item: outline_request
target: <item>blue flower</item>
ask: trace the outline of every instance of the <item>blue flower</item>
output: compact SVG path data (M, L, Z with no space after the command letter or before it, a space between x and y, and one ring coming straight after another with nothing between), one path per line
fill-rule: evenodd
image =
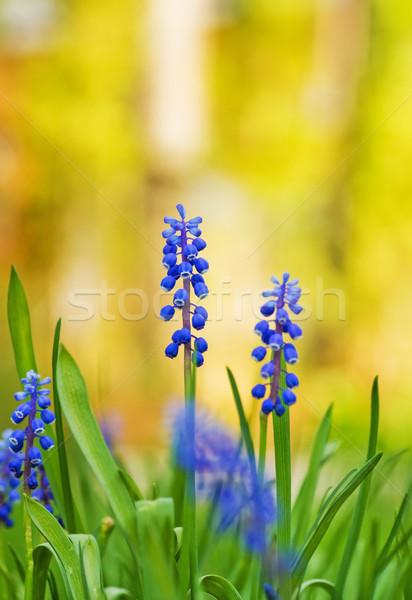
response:
M20 481L22 461L21 457L15 456L11 453L8 447L11 429L7 429L2 434L0 438L0 522L4 523L6 527L10 527L14 524L11 515L14 504L20 500L20 494L17 488L20 486ZM9 461L15 461L16 471L9 470Z
M200 237L202 233L198 226L202 223L202 217L196 217L186 220L186 211L182 204L176 206L180 218L165 217L164 221L168 227L161 233L166 242L163 251L162 265L167 269L167 276L161 280L161 289L166 292L171 292L180 279L183 286L176 290L173 297L173 306L169 305L162 308L160 312L160 318L165 321L171 320L175 314L175 309L182 309L182 319L183 329L174 333L172 337L172 343L167 346L165 352L167 357L174 358L178 355L179 345L184 344L193 354L195 345L192 341L198 339L191 333L191 328L198 330L203 329L208 318L207 310L191 303L191 286L196 297L202 300L208 296L209 291L202 275L209 270L209 264L204 258L199 257L199 253L206 248L206 242ZM196 366L201 366L204 361L203 352L207 351L207 344L203 338L198 338L203 341L197 344ZM183 337L180 333L185 330Z
M52 383L49 377L41 379L40 375L31 370L26 375L21 381L24 385L24 391L15 393L15 399L19 402L24 402L18 408L13 411L11 419L13 423L18 424L23 423L27 418L27 424L24 429L11 430L7 438L9 449L15 456L8 461L8 470L18 478L23 477L23 490L28 494L30 490L34 490L39 486L38 479L39 469L42 468L42 450L48 450L54 446L52 438L45 434L45 427L55 421L55 415L49 408L51 403L49 397L50 391L42 386ZM37 439L41 449L35 445Z
M274 285L273 289L264 291L262 296L269 299L261 306L261 313L267 320L261 320L255 326L254 331L261 339L263 344L252 351L252 358L259 362L265 359L268 349L272 360L262 366L260 372L261 377L270 381L267 385L268 397L262 401L262 413L267 414L273 411L280 417L284 414L286 406L290 406L296 402L296 394L290 390L299 386L299 380L296 375L282 370L282 356L286 365L295 365L298 361L298 354L294 344L285 341L286 334L294 341L302 338L302 328L291 320L290 315L298 315L304 309L298 304L301 294L301 289L298 285L298 279L290 279L289 273L285 272L280 280L273 276L271 280ZM266 395L266 386L259 384L252 388L252 396L262 400Z
M243 542L249 549L263 554L268 547L268 541L271 536L276 514L272 488L268 485L261 486L254 480L246 453L239 445L239 439L203 410L196 409L194 455L189 451L186 441L185 411L179 407L173 416L170 428L173 434L172 447L175 461L185 469L194 469L196 473L197 497L200 501L213 503L217 509L217 520L215 526L220 531L241 531Z

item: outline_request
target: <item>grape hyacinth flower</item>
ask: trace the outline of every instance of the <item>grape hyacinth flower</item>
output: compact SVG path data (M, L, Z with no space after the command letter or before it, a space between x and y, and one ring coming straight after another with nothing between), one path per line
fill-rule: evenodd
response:
M12 412L11 421L18 426L28 419L26 428L13 430L9 437L9 449L15 456L9 463L9 469L18 478L23 477L23 491L30 496L30 490L36 490L39 485L38 476L42 474L42 454L41 450L47 451L55 446L51 437L45 434L45 426L54 422L55 418L54 413L49 409L51 402L49 397L50 391L42 386L52 383L50 377L42 378L31 369L21 381L24 385L24 391L15 392L15 400L22 403ZM34 444L37 439L40 449Z
M195 470L197 483L196 490L199 499L216 504L218 518L217 527L220 531L233 530L242 532L242 540L246 547L263 555L268 547L268 542L275 519L275 506L272 488L267 485L260 485L253 477L248 459L238 440L221 424L215 420L204 410L199 410L195 425L195 444L193 457L186 443L185 414L183 409L179 408L172 415L171 430L173 434L172 446L174 459L179 466L189 471Z
M9 469L8 465L11 455L9 448L8 449L9 438L12 431L11 429L7 429L2 434L0 441L0 523L4 523L8 527L12 527L14 523L11 516L13 505L20 500L20 494L17 488L19 487L20 481Z
M262 401L262 412L267 415L274 410L279 417L284 414L286 406L292 406L296 401L296 396L293 390L299 385L299 380L295 374L282 369L282 355L286 366L298 363L298 354L293 343L284 340L286 334L294 341L302 338L302 328L290 320L290 312L297 316L303 309L298 304L301 294L297 279L290 280L289 273L284 272L281 283L274 275L271 280L275 285L274 289L263 292L264 298L269 298L261 308L261 313L267 319L259 321L254 330L263 343L252 351L252 358L257 362L263 362L268 355L270 360L261 366L260 375L265 381L254 386L252 390L252 396ZM280 378L283 372L284 377Z
M175 358L178 354L180 346L184 346L185 366L189 371L190 361L196 361L196 367L204 364L204 353L209 348L206 340L193 334L193 330L199 331L203 329L208 318L207 310L191 302L192 291L199 300L206 298L209 293L203 276L209 269L209 263L203 258L199 257L199 253L206 248L206 243L201 237L202 232L199 228L203 218L197 217L185 221L186 211L182 204L177 204L177 210L181 219L166 216L164 220L169 227L162 232L166 244L163 249L163 265L167 270L167 274L161 282L161 289L169 293L180 279L183 286L174 292L173 303L161 309L160 317L167 322L173 318L177 309L182 311L182 329L178 329L172 336L172 341L166 348L165 353L168 358Z

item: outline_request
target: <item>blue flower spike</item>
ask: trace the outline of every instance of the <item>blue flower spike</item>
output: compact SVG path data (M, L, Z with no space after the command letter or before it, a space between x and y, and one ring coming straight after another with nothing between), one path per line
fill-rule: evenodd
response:
M14 505L20 500L20 494L17 488L20 486L20 481L22 462L22 457L12 454L9 449L9 440L12 430L7 428L2 434L0 438L0 523L3 523L7 528L12 527L14 523L11 517ZM9 466L9 461L13 461L13 470Z
M291 315L297 315L304 309L298 304L301 294L301 289L298 285L298 279L290 279L289 273L285 272L280 280L274 276L270 279L275 287L271 290L264 291L262 295L267 299L261 308L261 314L265 319L258 322L253 331L261 338L261 344L252 351L252 359L260 362L270 355L270 362L265 363L260 370L261 377L265 380L265 384L256 384L252 390L252 397L262 400L262 412L267 415L274 411L277 416L281 417L289 406L293 405L296 401L296 394L292 389L298 387L299 379L295 374L282 369L282 356L287 367L298 363L298 353L294 344L284 339L287 334L293 342L302 337L302 328L291 320Z
M191 357L192 363L201 366L204 361L203 353L208 349L207 341L192 334L192 330L200 331L204 329L209 313L202 307L191 303L191 292L201 301L210 294L203 276L209 269L209 264L200 254L208 244L201 238L202 232L199 227L202 222L202 217L196 217L186 220L186 210L182 204L178 204L176 208L180 218L165 217L164 222L168 227L161 233L166 243L163 249L162 265L167 269L167 276L161 280L161 289L166 292L171 292L181 281L181 286L174 292L172 304L162 308L160 312L160 318L165 321L171 320L175 315L176 311L182 311L182 322L183 328L174 332L171 343L165 349L166 357L175 358L178 354L180 345L184 345L186 357ZM194 354L196 346L196 359Z
M21 429L10 430L7 439L8 449L10 454L7 466L10 474L17 480L23 477L23 491L38 501L42 501L47 509L54 512L50 502L53 498L49 486L43 465L42 450L46 451L54 447L54 441L50 436L45 434L46 425L52 424L55 420L55 415L49 407L51 403L49 398L50 390L42 387L51 383L50 377L41 379L40 375L31 370L27 373L25 378L21 380L24 386L24 391L16 392L15 396L16 402L23 402L13 411L11 419L14 424L21 424Z

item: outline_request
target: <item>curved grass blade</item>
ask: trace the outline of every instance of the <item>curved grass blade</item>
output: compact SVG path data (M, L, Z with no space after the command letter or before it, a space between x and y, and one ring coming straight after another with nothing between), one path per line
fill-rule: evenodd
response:
M339 600L343 595L346 580L359 538L366 510L367 504L372 478L365 479L360 487L357 501L349 534L347 539L336 582L333 596L333 600ZM379 400L378 377L375 377L372 388L371 401L371 413L369 441L367 455L367 460L369 460L375 455L377 446L379 418Z
M316 490L319 474L330 433L331 427L331 419L333 406L331 405L328 409L323 418L316 435L307 473L293 508L293 519L296 524L294 534L293 546L298 548L304 539L307 519L311 512Z
M257 482L257 472L255 454L254 446L248 423L246 417L237 384L233 374L229 367L226 368L229 379L239 418L242 435L245 445L248 457L253 480Z
M406 494L403 500L400 508L395 519L395 521L387 539L382 550L379 555L376 561L375 571L376 575L384 569L386 565L386 561L389 553L390 548L392 544L395 539L401 524L404 513L410 501L408 494Z
M135 502L143 499L143 494L134 480L127 471L119 467L117 467L119 474L128 490L132 500Z
M50 544L41 544L34 549L33 554L34 565L33 578L33 591L32 600L44 600L47 581L50 563L53 554L49 545Z
M105 593L106 600L133 600L134 598L131 594L131 593L124 589L113 587L108 587L104 589Z
M294 562L293 569L292 583L294 590L303 576L309 562L320 542L326 533L335 516L341 507L352 494L375 467L378 463L383 453L378 453L365 464L354 476L342 491L337 496L318 524L316 528L306 541L302 550Z
M8 549L12 556L14 560L16 567L17 572L22 582L24 583L25 577L25 569L23 564L15 549L12 544L8 543Z
M63 501L65 516L64 524L67 530L71 533L76 533L76 526L74 506L69 474L67 457L63 429L63 423L57 383L57 364L61 325L61 319L59 319L56 325L54 337L52 357L53 389L54 409L56 418L55 422L57 449L60 470L61 488L63 492Z
M108 448L90 406L85 383L76 363L64 346L60 345L56 371L58 392L63 411L70 428L78 444L95 475L104 490L117 520L134 552L137 547L136 524L136 516L135 509L128 490L119 474L118 469Z
M20 379L24 377L28 371L32 369L37 372L37 368L33 348L29 309L25 293L20 279L14 266L12 265L8 293L8 301L7 306L9 327L13 346L17 371Z
M302 595L305 590L314 588L318 588L331 593L331 596L335 587L334 584L326 580L320 579L313 579L303 583L300 588L299 597Z
M41 504L24 495L24 499L31 519L35 526L46 539L55 552L61 572L65 576L72 595L77 600L89 600L84 592L82 573L78 554L69 538L57 521Z
M95 600L105 600L103 588L103 584L100 553L96 539L93 536L85 534L75 534L69 536L79 556L82 574L83 582L88 598Z
M212 596L217 600L242 600L241 596L234 586L226 579L217 575L206 575L201 577L199 581L201 589L208 594Z

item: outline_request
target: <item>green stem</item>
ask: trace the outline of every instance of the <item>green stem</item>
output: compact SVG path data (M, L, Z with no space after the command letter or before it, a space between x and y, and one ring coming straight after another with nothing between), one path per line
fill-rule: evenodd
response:
M289 409L286 405L284 414L279 418L274 411L272 412L274 432L276 483L277 515L277 529L279 593L282 600L290 600L292 591L291 586L291 571L288 566L291 559L291 462ZM273 352L273 358L275 369L271 390L271 400L275 402L279 392L279 388L285 389L285 361L281 350ZM281 326L277 322L276 331Z
M273 413L275 456L276 482L277 512L277 533L278 555L279 593L282 600L290 600L291 596L291 581L290 570L288 566L291 554L291 470L290 437L289 410L287 406L284 415L280 417Z
M25 591L24 596L25 600L31 600L33 593L33 574L34 570L33 551L33 544L31 522L30 517L28 511L27 504L25 501L24 506L24 531L26 550L26 564L25 587Z
M267 435L267 428L268 416L262 412L260 414L260 433L259 454L259 458L258 473L259 479L260 489L263 489L264 481L264 475L266 463L266 457Z
M196 368L192 363L192 358L191 341L184 344L184 376L185 398L185 410L186 432L187 448L190 458L187 472L185 489L184 526L186 530L186 539L189 556L189 567L190 577L191 599L196 600L199 598L199 585L197 545L196 504L196 495L195 450L195 402ZM183 286L188 295L188 299L185 304L182 311L183 327L188 328L191 332L190 311L190 279L183 280ZM187 242L187 234L185 226L181 233L181 240L182 254Z

